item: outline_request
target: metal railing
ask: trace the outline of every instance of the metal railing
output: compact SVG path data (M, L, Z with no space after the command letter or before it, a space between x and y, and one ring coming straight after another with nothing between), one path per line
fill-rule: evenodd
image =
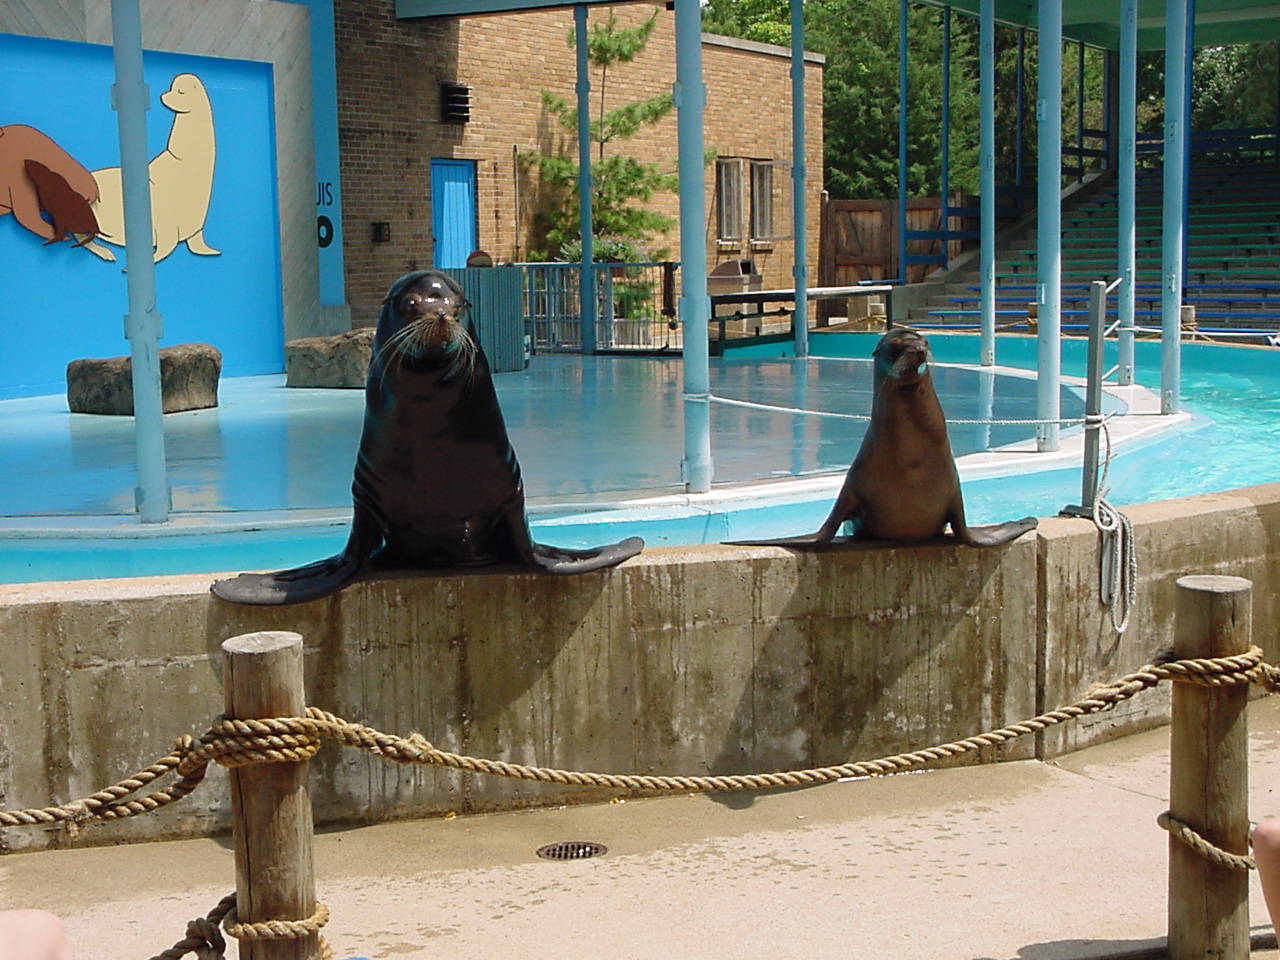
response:
M595 263L597 299L595 348L600 351L656 352L681 349L683 341L675 304L675 262ZM582 348L581 269L578 263L543 262L517 264L524 272L524 318L535 352L580 352Z

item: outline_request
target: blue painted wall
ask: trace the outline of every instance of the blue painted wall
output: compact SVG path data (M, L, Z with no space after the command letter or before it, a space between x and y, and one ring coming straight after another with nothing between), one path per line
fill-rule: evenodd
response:
M272 67L268 64L151 52L144 53L144 72L150 91L148 145L151 158L165 148L174 114L158 100L178 73L194 73L204 83L212 105L216 140L214 179L204 237L220 256L197 256L181 245L157 266L157 309L164 318L163 346L187 342L209 342L223 351L225 377L283 370L283 334L276 197ZM116 356L130 352L122 330L127 304L122 248L110 247L119 259L111 264L66 242L48 246L9 215L0 216L0 332L6 345L0 352L0 398L64 392L66 363L75 358ZM117 120L109 99L114 77L111 47L0 34L0 125L25 124L41 130L90 171L120 165Z

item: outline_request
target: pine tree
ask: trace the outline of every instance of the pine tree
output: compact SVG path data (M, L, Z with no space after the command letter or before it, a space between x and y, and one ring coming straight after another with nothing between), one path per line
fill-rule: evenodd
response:
M669 91L610 109L606 108L611 68L634 60L644 49L657 22L657 13L635 28L620 27L612 10L603 24L592 24L587 35L587 60L597 73L592 92L596 99L596 115L588 125L597 156L592 165L592 210L595 259L633 262L646 256L643 245L655 235L672 228L675 219L644 207L656 192L676 189L677 173L613 150L618 143L635 136L642 128L658 123L674 109ZM578 193L579 164L560 153L525 154L524 159L538 170L542 180L557 199L536 217L547 247L534 258L549 256L568 261L581 259ZM578 114L576 107L548 90L541 93L543 107L576 142ZM571 30L567 39L570 46L576 46L576 34ZM660 258L666 251L647 251L648 257Z

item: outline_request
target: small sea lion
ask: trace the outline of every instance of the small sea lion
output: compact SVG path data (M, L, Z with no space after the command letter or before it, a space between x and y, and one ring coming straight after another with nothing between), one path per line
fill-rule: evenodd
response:
M98 200L99 188L91 174L50 137L36 128L20 124L0 126L0 217L10 212L24 228L46 240L61 239L56 228L40 216L41 201L36 183L27 164L34 161L58 177L70 191L88 204ZM45 207L57 219L59 210ZM78 201L68 200L66 207Z
M970 546L994 546L1003 544L1038 526L1034 516L991 526L969 527L965 520L961 487L947 432L946 421L929 373L932 359L926 338L912 329L898 326L881 338L874 352L874 393L870 424L833 507L819 531L810 535L768 540L737 541L744 544L817 547L833 542L842 525L850 521L854 537L893 540L921 540L942 536L948 524L955 539Z
M302 567L268 574L246 574L213 583L211 592L228 601L269 605L300 603L336 593L372 565L381 569L419 569L518 563L552 574L577 574L612 566L640 552L644 541L634 537L596 549L562 549L533 542L528 525L520 468L507 435L487 359L466 316L467 302L460 287L445 274L429 270L410 273L393 283L382 305L366 387L366 412L353 481L354 517L348 542L341 554Z
M82 246L98 234L99 228L89 201L74 190L62 176L36 160L26 159L24 163L25 172L35 185L39 206L52 217L54 235L44 242L48 245L66 239L69 234L79 234L82 238L72 246Z

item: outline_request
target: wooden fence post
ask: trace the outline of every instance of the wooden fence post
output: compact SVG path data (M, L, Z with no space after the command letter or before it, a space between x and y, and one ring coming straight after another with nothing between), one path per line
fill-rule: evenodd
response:
M237 916L242 923L276 920L304 920L314 915L316 904L312 851L313 820L308 787L308 762L253 764L229 770L237 887ZM226 715L233 719L253 719L302 715L305 708L302 637L295 632L253 632L223 642ZM240 940L239 948L241 960L320 960L319 936L315 934L292 940Z
M1223 850L1243 855L1247 850L1248 819L1247 730L1245 711L1249 690L1247 683L1215 687L1175 681L1172 694L1170 814ZM1247 873L1213 863L1171 835L1169 841L1168 954L1171 960L1247 960L1250 950ZM1251 644L1251 581L1238 577L1201 575L1178 578L1175 630L1175 654L1179 659L1233 656L1247 652Z

